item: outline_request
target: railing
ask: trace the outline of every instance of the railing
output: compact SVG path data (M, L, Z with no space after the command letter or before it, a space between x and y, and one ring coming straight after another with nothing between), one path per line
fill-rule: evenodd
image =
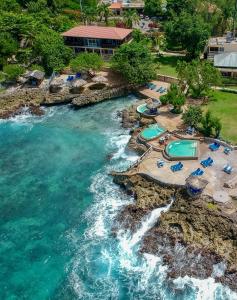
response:
M153 150L152 146L149 146L151 147L147 149L135 162L128 167L128 171L132 169L133 168L137 167L148 154Z

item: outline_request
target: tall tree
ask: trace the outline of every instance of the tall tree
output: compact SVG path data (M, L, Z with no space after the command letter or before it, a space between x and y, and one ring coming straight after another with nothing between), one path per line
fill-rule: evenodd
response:
M190 63L183 61L179 61L177 66L178 76L179 80L184 84L187 84L189 88L189 91L194 98L200 98L208 95L210 91L212 86L221 84L221 78L219 70L214 67L210 62L206 61L195 60Z
M133 24L137 24L139 21L139 17L136 11L131 9L127 10L126 10L123 15L123 19L126 26L126 27L131 28L133 27Z
M47 73L51 73L53 71L58 71L62 70L72 57L72 53L71 49L65 46L63 39L59 34L52 30L45 27L35 38L34 45L34 50L36 55L38 55L39 59L47 72Z
M175 17L167 23L165 27L166 39L169 46L179 46L187 50L188 56L191 58L197 58L204 49L208 39L210 35L210 29L207 23L204 22L202 18L198 15L192 15L188 13L184 12L179 16Z
M143 42L132 42L128 44L124 44L116 51L112 61L112 67L116 70L122 73L122 74L130 83L139 84L144 84L149 81L155 78L156 74L155 66L154 64L152 55L150 51L147 47Z

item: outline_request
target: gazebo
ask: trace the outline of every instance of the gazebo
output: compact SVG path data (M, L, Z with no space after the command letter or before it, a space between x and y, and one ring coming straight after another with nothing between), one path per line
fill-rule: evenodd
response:
M63 79L61 78L55 78L55 80L54 78L50 84L50 88L49 86L50 92L55 93L60 92L63 87L65 83Z
M157 110L161 105L161 104L160 100L154 100L151 98L150 98L146 100L147 105L146 106L149 111L149 114L154 115L155 115L159 112Z
M188 193L192 198L196 198L200 196L206 187L208 183L208 181L197 176L190 175L186 180L186 188Z
M83 86L87 84L87 81L83 80L84 79L81 79L74 81L71 88L70 87L70 92L74 94L77 94L81 93L82 89Z
M44 79L45 73L43 71L35 70L33 71L28 72L25 76L26 80L26 83L31 85L32 86L39 86Z

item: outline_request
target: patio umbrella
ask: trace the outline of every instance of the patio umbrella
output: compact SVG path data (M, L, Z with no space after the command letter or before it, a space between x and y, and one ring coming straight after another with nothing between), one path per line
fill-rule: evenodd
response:
M50 84L50 88L49 86L50 92L55 93L59 92L62 88L65 82L64 81L62 78L55 78L55 80L54 78Z
M84 85L87 84L87 81L86 81L82 79L78 79L80 80L75 80L72 84L71 89L70 87L70 92L74 94L80 94L82 92L83 88Z
M156 109L161 106L161 102L158 100L154 100L150 98L146 101L147 105L147 108L152 110Z
M97 76L93 78L92 77L92 81L99 83L104 83L108 81L108 79L103 76L99 76L101 75Z
M192 188L193 189L198 191L200 190L204 190L206 186L208 183L208 181L204 179L200 178L199 177L190 175L186 180L186 184Z

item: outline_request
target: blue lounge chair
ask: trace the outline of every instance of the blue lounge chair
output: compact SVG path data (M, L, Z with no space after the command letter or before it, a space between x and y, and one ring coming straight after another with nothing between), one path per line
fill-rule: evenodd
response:
M162 87L159 87L156 91L156 92L160 92L162 89Z
M176 172L182 170L183 166L183 165L180 161L178 164L174 165L173 165L170 167L173 172Z
M199 168L197 169L193 172L190 174L193 176L200 176L204 174L204 171Z
M192 135L194 134L195 130L193 127L189 126L186 130L186 133Z
M230 148L226 147L224 150L224 152L226 155L230 154L231 150Z
M162 88L162 90L160 90L160 93L163 93L167 91L166 88Z
M155 84L151 84L151 85L150 89L153 90L157 88L157 86Z
M224 166L223 171L228 174L231 174L233 170L233 167L230 165L228 164Z
M76 73L76 77L77 79L81 78L81 73L77 72L79 73Z
M211 166L213 163L214 162L212 158L209 157L205 160L201 161L201 165L205 168Z
M216 142L213 143L209 145L209 149L213 151L217 151L220 147L220 144Z
M159 168L163 167L165 162L162 160L158 160L157 163L158 168Z

